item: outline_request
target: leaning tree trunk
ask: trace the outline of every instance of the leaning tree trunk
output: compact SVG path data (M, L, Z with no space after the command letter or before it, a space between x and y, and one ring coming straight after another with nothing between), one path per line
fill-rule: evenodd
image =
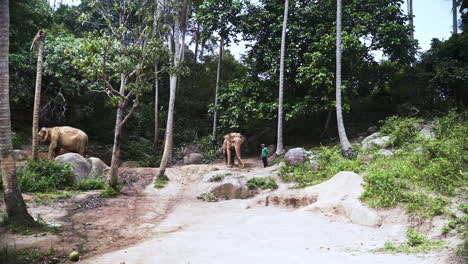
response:
M336 109L338 130L341 148L343 153L345 157L349 158L348 153L355 152L348 140L345 129L344 125L342 112L341 91L341 58L342 54L341 39L341 29L342 31L341 19L342 11L341 0L337 0L337 27L336 50Z
M216 141L217 127L217 111L218 99L218 95L220 76L222 59L223 55L223 50L224 40L221 36L219 50L219 54L217 70L216 84L215 93L214 112L213 122L212 141L214 142Z
M153 143L155 152L157 149L157 145L159 134L159 89L158 70L158 65L159 64L155 63L155 105L154 109L155 113L155 120L154 135L154 139Z
M37 68L36 78L35 93L33 113L32 136L32 156L33 160L38 161L38 135L37 137L38 129L40 109L41 87L43 70L44 54L45 38L45 34L42 30L39 31L34 39L33 44L34 46L37 42L38 49Z
M284 80L284 62L285 58L286 38L287 21L288 17L288 12L289 0L286 0L284 8L284 16L282 34L281 44L280 67L279 91L278 110L278 123L277 140L277 144L276 155L280 155L284 153L283 140L283 102Z
M8 58L9 54L9 0L0 0L0 163L3 182L4 196L6 211L9 222L14 225L24 225L33 224L34 221L27 211L26 206L21 193L18 188L16 173L16 165L12 155L12 145L11 126L9 96L9 62Z
M168 114L166 128L164 148L163 156L161 160L157 177L165 177L165 171L169 162L172 151L173 139L173 128L174 108L176 93L177 82L178 76L176 72L172 72L170 76L170 94L168 110ZM179 22L176 18L174 30L174 50L173 54L172 63L175 68L178 68L180 60L182 57L182 49L180 41L180 29ZM168 42L172 51L172 40Z
M457 12L457 0L452 0L452 4L453 26L453 34L458 34L458 29Z
M121 124L123 120L124 109L125 105L123 99L118 106L116 117L114 136L114 140L113 149L112 153L111 166L108 179L109 186L115 188L118 183L118 169L120 165L120 156L121 128ZM121 74L121 80L120 91L119 89L120 94L125 94L125 75Z

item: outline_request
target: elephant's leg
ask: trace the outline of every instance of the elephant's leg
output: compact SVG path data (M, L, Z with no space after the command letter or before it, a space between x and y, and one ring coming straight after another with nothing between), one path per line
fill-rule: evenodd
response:
M232 157L231 148L228 146L226 153L227 151L227 165L228 167L232 166Z
M240 145L236 145L235 148L235 153L237 158L239 162L240 167L243 168L244 168L244 163L242 161L241 156L241 152Z
M48 155L48 159L50 160L53 160L57 154L57 144L55 143L51 143L49 147Z

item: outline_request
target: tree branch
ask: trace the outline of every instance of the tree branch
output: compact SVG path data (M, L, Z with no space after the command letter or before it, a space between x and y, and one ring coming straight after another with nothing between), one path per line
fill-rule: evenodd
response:
M121 123L119 125L119 130L121 130L130 117L134 112L136 108L139 104L139 98L138 94L133 102L133 103L132 107L129 112L125 117Z

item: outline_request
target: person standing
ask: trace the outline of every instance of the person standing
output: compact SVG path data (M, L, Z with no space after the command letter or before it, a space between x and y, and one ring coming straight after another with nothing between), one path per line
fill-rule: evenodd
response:
M266 146L264 145L266 144L261 144L262 149L261 151L261 155L264 167L265 169L268 165L268 150Z

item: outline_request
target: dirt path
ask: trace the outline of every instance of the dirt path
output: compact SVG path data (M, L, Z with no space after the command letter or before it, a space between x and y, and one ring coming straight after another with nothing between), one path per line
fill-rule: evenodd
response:
M118 249L98 256L85 256L82 261L88 264L111 264L118 263L135 264L158 263L193 263L307 263L319 261L325 263L440 263L439 256L420 257L409 255L395 255L372 253L374 249L383 247L385 241L399 237L392 228L377 228L360 226L300 210L290 210L271 207L250 207L250 200L233 200L210 203L200 201L195 198L199 193L198 185L213 166L199 165L175 168L168 171L168 176L171 180L167 187L161 190L156 190L150 185L144 190L142 200L134 201L147 203L140 209L134 210L132 228L129 228L135 237L132 241L141 243L126 247L117 244ZM251 168L243 172L263 175L272 175L272 169ZM134 224L143 225L140 230ZM235 172L240 169L231 169Z

